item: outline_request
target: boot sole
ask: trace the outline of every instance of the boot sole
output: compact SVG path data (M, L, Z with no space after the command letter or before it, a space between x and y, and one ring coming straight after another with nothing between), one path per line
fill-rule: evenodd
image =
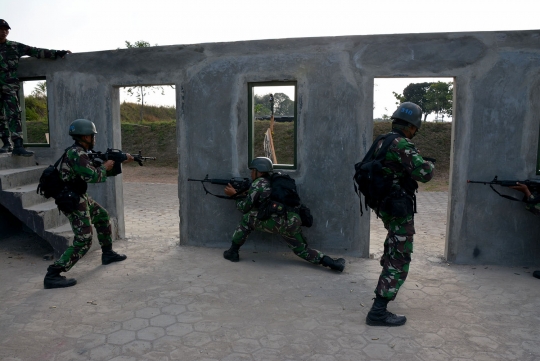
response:
M74 280L73 281L62 285L46 285L48 284L44 283L44 288L47 289L64 288L70 287L76 285L78 281Z
M370 326L377 326L394 327L401 326L405 324L406 322L406 320L401 323L397 324L390 324L383 321L373 321L366 317L366 324Z

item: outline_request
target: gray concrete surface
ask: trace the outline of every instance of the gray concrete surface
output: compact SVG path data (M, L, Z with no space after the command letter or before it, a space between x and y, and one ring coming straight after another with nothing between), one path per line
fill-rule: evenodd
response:
M225 247L229 228L228 212L215 205L218 200L200 201L199 185L186 182L188 177L210 177L225 178L246 174L249 158L249 123L248 88L250 83L278 81L297 82L297 165L290 173L296 179L302 197L321 222L305 232L317 247L368 258L369 220L360 217L359 203L352 191L352 166L361 159L371 143L373 123L374 79L396 77L452 77L454 81L451 180L446 258L461 264L539 265L540 259L540 222L532 221L519 204L510 204L494 195L488 187L467 185L466 179L491 180L495 175L508 179L539 179L538 157L540 118L540 69L539 30L513 31L379 35L285 39L166 46L70 54L61 60L21 59L19 73L22 79L45 77L47 81L50 127L50 148L35 148L37 156L49 161L55 160L70 141L66 128L70 121L83 117L95 121L99 134L96 149L121 148L119 86L172 84L176 86L177 134L179 164L180 232L183 245ZM98 202L103 203L117 222L120 237L125 234L121 181L116 179L92 189ZM268 242L278 243L276 238L266 238ZM207 226L207 218L212 218L212 227ZM521 242L510 242L516 236Z
M124 183L127 239L115 243L115 249L128 255L126 262L101 266L99 251L89 253L67 275L78 279L78 285L69 289L44 290L41 285L48 261L41 260L49 245L27 234L0 240L0 361L83 361L261 360L360 361L364 360L437 361L540 360L540 280L531 277L532 269L518 267L468 266L449 264L443 261L446 203L447 193L420 193L414 254L409 276L391 310L408 316L406 325L396 328L367 327L364 321L380 269L377 260L345 256L348 264L342 274L302 261L285 248L275 251L259 251L256 244L261 241L255 232L241 252L241 262L235 263L223 260L221 248L178 246L178 204L175 185ZM379 220L372 220L372 254L378 254L384 235ZM241 216L229 213L231 231ZM210 218L206 227L213 227Z

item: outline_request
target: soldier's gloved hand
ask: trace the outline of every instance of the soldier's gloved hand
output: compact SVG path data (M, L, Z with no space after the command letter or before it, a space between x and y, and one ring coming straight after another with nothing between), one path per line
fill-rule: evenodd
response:
M72 52L68 50L67 51L65 50L60 50L56 51L56 57L64 58L67 53L71 54Z

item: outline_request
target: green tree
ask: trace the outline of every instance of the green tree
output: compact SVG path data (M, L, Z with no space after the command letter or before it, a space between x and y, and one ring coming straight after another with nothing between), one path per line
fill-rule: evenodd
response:
M37 98L41 98L46 100L47 96L47 92L46 83L45 81L41 82L38 82L35 87L31 94L33 96Z
M394 97L398 100L397 104L405 102L412 102L418 105L422 108L425 122L428 115L435 112L438 117L443 114L452 115L452 101L453 95L452 86L452 82L444 83L446 82L437 82L410 83L403 91L403 95L393 92Z
M140 103L140 110L139 114L141 123L143 121L144 113L144 99L145 95L152 94L159 92L163 95L165 95L163 86L135 86L133 87L127 87L126 91L128 95L136 98L138 103ZM151 47L150 43L142 40L133 42L125 41L126 48L138 48ZM170 85L171 89L175 89L174 85ZM158 44L153 45L157 46Z

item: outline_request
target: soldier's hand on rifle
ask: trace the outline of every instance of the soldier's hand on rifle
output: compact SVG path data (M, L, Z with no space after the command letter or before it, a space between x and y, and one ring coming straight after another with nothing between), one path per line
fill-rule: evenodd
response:
M525 195L528 199L531 195L531 193L527 185L521 184L518 181L516 186L510 186L509 188L517 190L525 194Z
M129 163L134 161L134 157L131 154L127 153L126 154L127 159L121 163Z
M111 171L113 168L115 162L112 160L108 160L104 163L103 164L104 166L107 171Z
M231 197L235 195L237 193L235 188L229 183L224 189L224 193L228 196Z

